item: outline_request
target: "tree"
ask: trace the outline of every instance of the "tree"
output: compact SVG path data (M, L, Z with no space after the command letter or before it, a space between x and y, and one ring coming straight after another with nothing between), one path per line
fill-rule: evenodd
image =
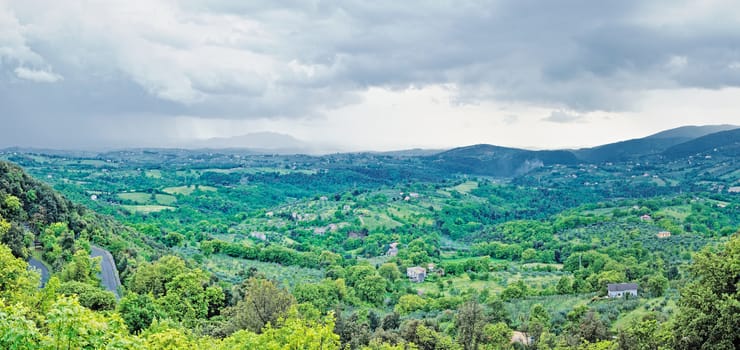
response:
M624 329L620 331L617 338L620 349L629 350L659 350L664 348L670 342L672 335L669 328L666 323L660 323L655 319L655 315L647 315L641 320L634 320Z
M662 297L664 294L669 282L668 279L661 274L657 274L652 276L648 279L646 288L649 294L653 297Z
M212 314L212 310L221 306L225 297L222 290L219 286L208 286L209 276L198 268L178 275L171 281L166 284L167 294L156 301L166 315L177 321L184 321L188 323L198 319L203 319Z
M230 326L226 332L232 332L244 329L259 333L268 323L274 325L280 317L284 315L295 302L294 298L287 290L280 288L272 281L263 279L250 278L247 282L247 293L244 299L235 306L225 311L226 315L231 318Z
M536 256L536 250L532 248L528 248L522 252L522 256L521 257L523 262L529 262L533 261Z
M33 271L28 270L28 266L26 262L14 256L9 248L3 244L0 244L0 299L5 299L6 303L11 304L24 300L34 293L40 282L40 277L38 273Z
M116 300L115 295L111 292L103 290L82 282L74 281L69 281L61 284L58 292L64 295L71 296L76 295L79 299L79 303L83 306L95 311L102 310L113 310L116 305Z
M28 258L29 252L28 246L31 240L31 236L20 226L15 223L10 223L4 220L0 216L0 242L8 246L12 251L15 256L24 259Z
M355 290L362 301L366 301L374 305L380 305L384 300L386 288L386 280L376 274L363 277L355 284Z
M572 284L572 280L570 277L566 276L562 276L558 282L556 289L557 293L562 295L567 294L569 294L573 292Z
M187 271L185 263L181 258L173 256L165 256L153 263L145 263L138 267L130 279L128 285L131 291L140 294L145 294L152 293L154 297L160 297L166 294L167 290L166 285L178 275Z
M673 347L678 350L687 349L735 349L740 342L740 307L740 292L738 280L740 273L740 233L736 233L722 246L715 252L709 246L694 256L694 263L690 270L695 280L682 289L679 301L679 311L676 317L674 330Z
M482 349L489 350L501 350L510 348L510 344L512 335L512 331L504 322L497 322L499 323L485 325L483 330Z
M458 308L458 312L455 321L455 325L457 329L457 340L463 347L463 349L468 350L478 349L479 344L484 337L484 327L486 323L486 319L483 307L473 299L463 304Z
M550 327L550 316L546 309L540 304L535 304L530 308L529 315L526 326L527 333L535 339L535 342L539 340L539 338L543 331L544 331Z
M378 273L381 277L385 278L391 282L394 282L400 278L401 274L398 267L395 263L385 263L378 268Z
M417 295L413 294L407 294L400 297L394 309L395 312L401 315L406 315L412 312L423 309L426 305L425 300Z
M153 299L148 295L141 295L134 293L130 293L120 300L117 310L125 322L131 332L136 334L149 327L154 319L159 316L159 312L156 309Z
M75 281L90 284L96 286L100 284L100 281L98 275L100 272L100 257L93 258L89 257L87 252L83 250L77 250L73 256L71 261L62 268L60 275L60 279L62 282Z
M607 327L596 312L590 309L583 317L578 328L578 332L579 338L587 341L591 343L594 343L608 338L608 331Z

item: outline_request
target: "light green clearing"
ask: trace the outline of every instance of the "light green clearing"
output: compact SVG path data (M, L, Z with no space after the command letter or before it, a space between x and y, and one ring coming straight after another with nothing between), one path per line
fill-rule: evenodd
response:
M124 193L119 193L118 192L117 197L124 200L128 200L133 201L140 204L145 204L150 202L151 195L147 193L139 192L126 192Z
M686 219L691 213L691 205L683 205L679 206L668 207L663 209L658 212L666 216L674 218L682 221Z
M206 192L213 192L218 191L216 187L200 185L189 185L191 186L186 186L168 187L163 189L162 191L173 195L179 194L184 195L189 195L198 190Z
M162 178L162 172L159 170L147 170L145 173L146 177L158 179Z
M125 192L117 194L117 197L124 200L129 200L135 202L139 204L150 204L154 203L167 206L175 203L177 198L171 195L163 194L154 194L154 199L152 202L152 195L148 193L138 192Z
M171 195L163 194L155 194L155 199L158 204L167 205L171 205L175 203L177 198Z
M473 190L478 188L478 183L474 181L467 181L463 183L453 187L451 188L461 193L465 193L465 194L469 193Z
M132 213L140 213L145 214L167 210L174 210L174 207L159 205L121 205L121 207Z

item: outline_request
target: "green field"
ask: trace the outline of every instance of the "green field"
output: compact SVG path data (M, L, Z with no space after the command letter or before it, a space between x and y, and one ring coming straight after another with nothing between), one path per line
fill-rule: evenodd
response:
M136 213L140 213L145 214L167 210L174 210L175 208L170 206L158 205L120 205L125 209L131 212Z
M206 192L213 192L218 191L216 187L201 185L189 185L191 186L186 186L168 187L163 189L162 191L169 194L174 195L180 194L183 195L189 195L198 190Z
M147 204L156 204L168 206L174 204L176 201L176 197L166 194L154 194L152 199L152 194L140 192L125 192L117 194L118 198L135 202L135 203L144 205Z

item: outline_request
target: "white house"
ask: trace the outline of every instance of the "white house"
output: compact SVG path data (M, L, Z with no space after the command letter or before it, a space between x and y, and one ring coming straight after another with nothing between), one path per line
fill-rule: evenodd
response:
M638 292L638 285L633 283L618 283L614 284L608 284L608 298L618 298L622 297L627 294L629 294L633 296L637 296Z

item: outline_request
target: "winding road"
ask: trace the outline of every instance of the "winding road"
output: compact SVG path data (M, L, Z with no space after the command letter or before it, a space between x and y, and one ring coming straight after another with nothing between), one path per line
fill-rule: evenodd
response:
M91 246L91 257L101 257L101 272L98 277L100 278L104 287L115 294L116 298L120 298L119 289L121 285L120 280L116 266L112 256L108 251L96 246Z
M28 262L30 268L32 268L36 270L40 273L41 277L40 285L39 288L43 288L48 281L50 274L48 268L42 262L35 258L31 257Z
M91 257L101 257L101 271L98 275L104 287L115 294L116 298L120 298L119 289L121 285L120 280L113 257L107 250L96 246L91 246ZM46 265L36 258L31 257L28 261L29 269L35 269L40 273L41 279L39 288L43 288L50 278L50 272Z

